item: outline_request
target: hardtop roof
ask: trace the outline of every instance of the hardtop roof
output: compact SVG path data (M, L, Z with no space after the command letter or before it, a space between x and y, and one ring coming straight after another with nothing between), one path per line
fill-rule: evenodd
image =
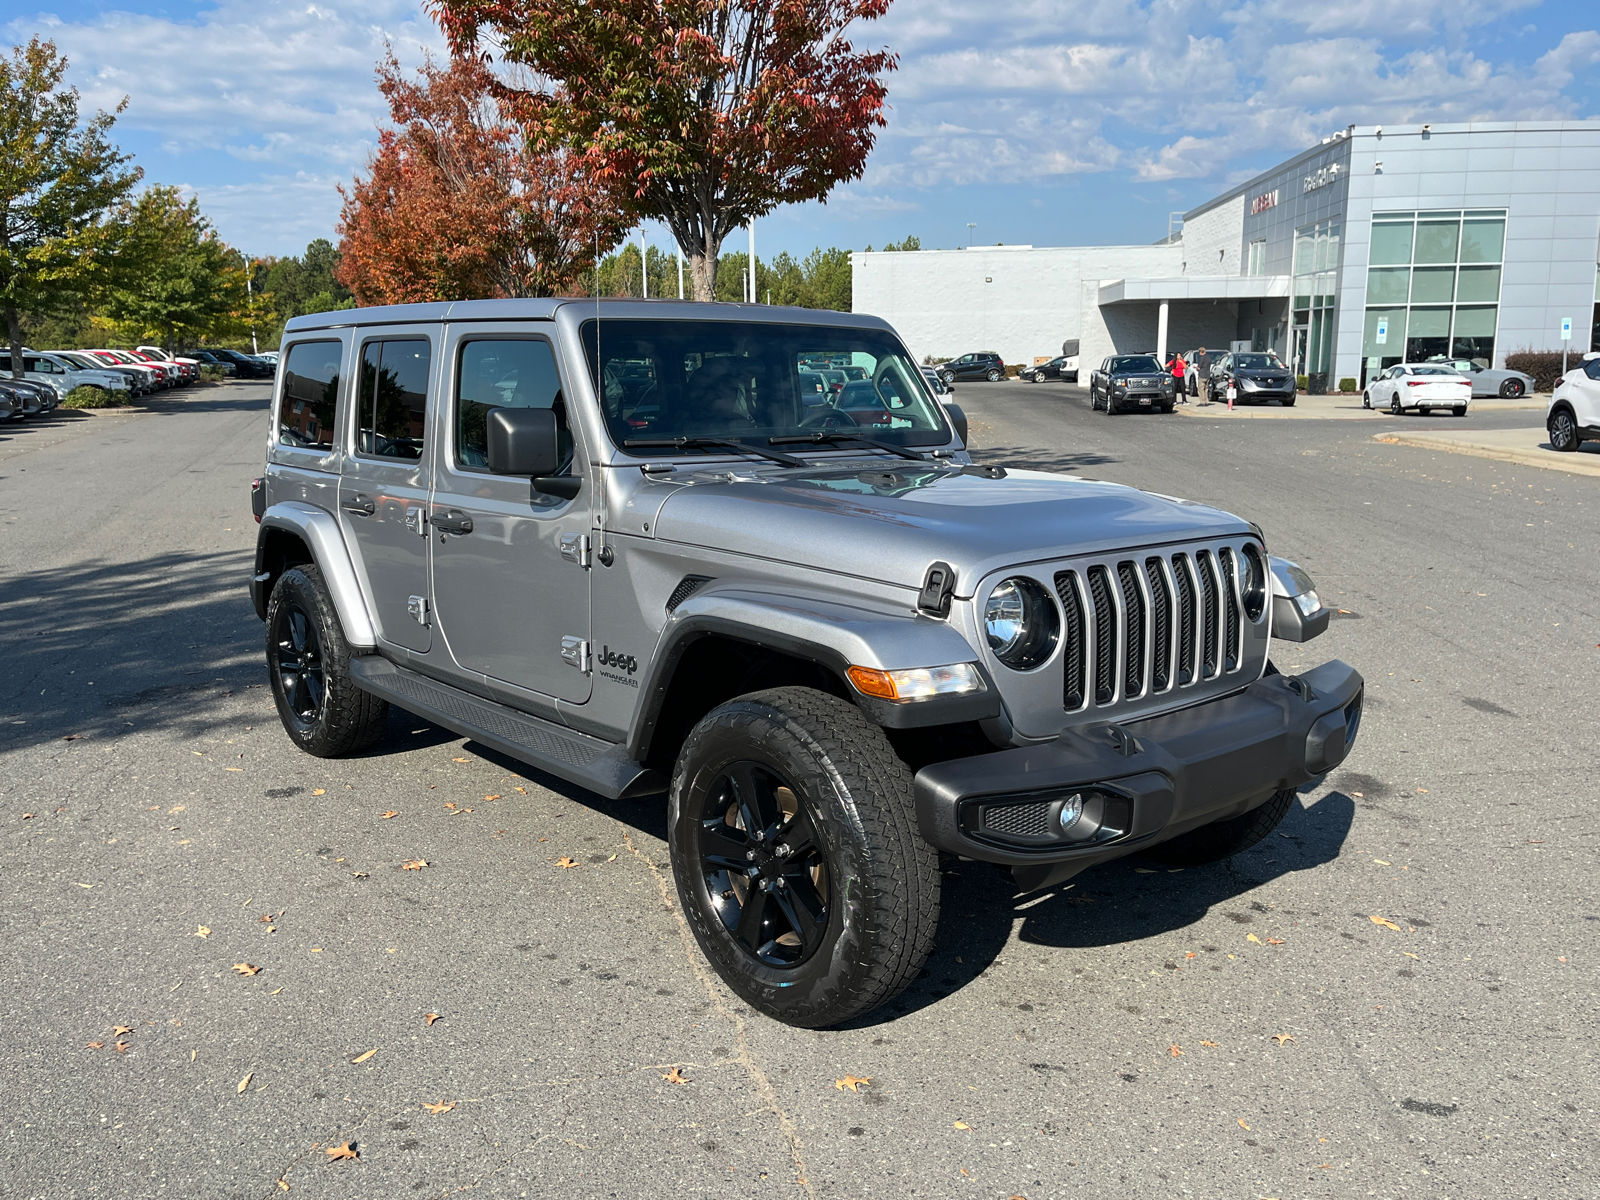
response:
M285 336L312 330L383 325L459 321L551 320L564 308L574 309L580 318L597 313L603 319L711 320L890 329L889 323L875 316L826 310L738 303L704 303L676 300L563 298L477 300L366 307L292 317L285 326Z

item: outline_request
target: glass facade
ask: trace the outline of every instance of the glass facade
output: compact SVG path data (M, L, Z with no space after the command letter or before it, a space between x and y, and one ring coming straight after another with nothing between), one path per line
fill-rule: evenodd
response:
M1374 212L1371 231L1361 385L1380 371L1401 362L1421 362L1436 357L1467 358L1487 367L1493 365L1507 211L1501 209Z
M1333 363L1336 285L1343 218L1334 218L1296 229L1293 258L1293 366L1296 374L1307 376L1309 390L1316 394L1326 390Z

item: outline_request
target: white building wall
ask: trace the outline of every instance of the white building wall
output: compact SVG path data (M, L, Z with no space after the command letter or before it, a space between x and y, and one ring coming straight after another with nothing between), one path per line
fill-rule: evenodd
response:
M1100 283L1116 278L1178 275L1183 267L1180 246L1047 247L984 247L971 250L853 253L853 311L883 316L895 326L918 359L927 356L946 358L974 351L995 351L1008 363L1026 364L1038 356L1059 354L1064 340L1097 336L1092 326L1101 326L1095 297Z
M1243 275L1245 264L1242 259L1243 220L1246 201L1241 193L1220 200L1217 205L1184 222L1181 242L1185 274L1212 275Z

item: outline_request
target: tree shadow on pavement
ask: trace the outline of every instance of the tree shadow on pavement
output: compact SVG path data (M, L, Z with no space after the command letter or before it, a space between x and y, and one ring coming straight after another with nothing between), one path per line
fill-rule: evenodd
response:
M1087 468L1112 464L1119 461L1116 457L1098 452L1080 452L1052 451L1036 446L1002 446L973 447L970 452L974 461L981 464L992 464L1021 469L1055 472L1071 472Z
M1330 791L1309 808L1294 803L1280 826L1256 847L1229 860L1174 872L1166 864L1137 855L1089 869L1069 882L1074 886L1017 895L1009 873L987 864L946 859L944 897L937 948L921 978L894 1002L848 1027L865 1028L935 1004L975 979L1002 954L1015 930L1023 954L1029 945L1061 949L1090 949L1133 943L1187 929L1216 907L1232 920L1254 924L1266 937L1265 906L1234 904L1242 895L1291 873L1313 869L1337 859L1352 825L1356 802L1343 791ZM1167 956L1152 950L1152 966L1163 966Z

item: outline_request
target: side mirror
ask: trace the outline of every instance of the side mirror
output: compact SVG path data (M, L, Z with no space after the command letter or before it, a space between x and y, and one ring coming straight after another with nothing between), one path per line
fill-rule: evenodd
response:
M555 412L549 409L499 407L491 410L487 417L487 458L490 471L494 474L524 476L550 476L560 467L558 428Z
M965 449L968 443L968 420L962 408L953 402L944 402L944 409L954 428L957 436Z

